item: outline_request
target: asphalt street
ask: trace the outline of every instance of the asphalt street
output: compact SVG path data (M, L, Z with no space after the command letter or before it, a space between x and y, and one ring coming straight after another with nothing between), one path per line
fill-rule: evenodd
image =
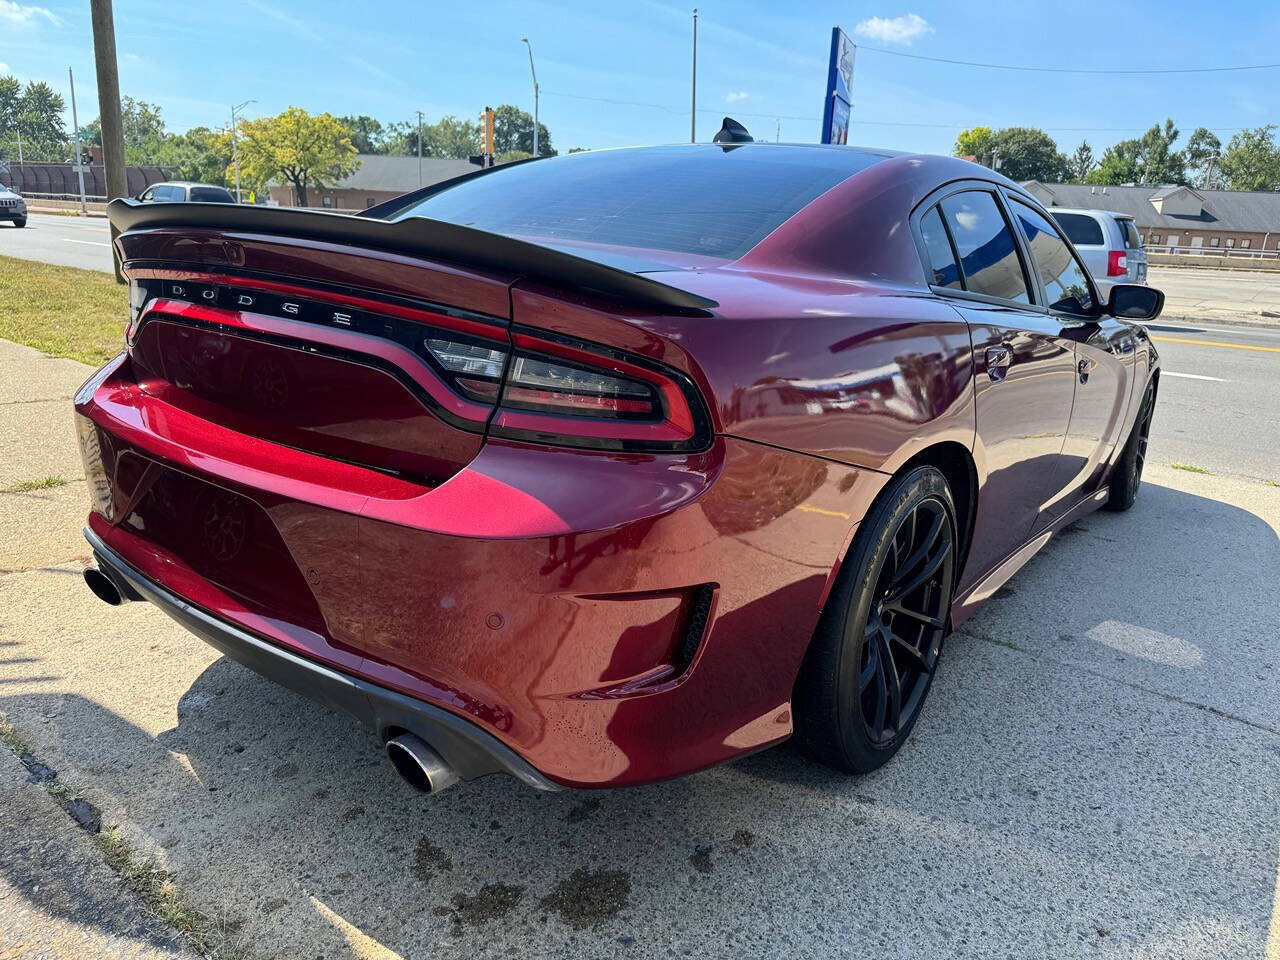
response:
M48 214L30 213L26 227L17 228L8 222L0 223L0 255L30 259L67 266L108 271L112 270L112 263L108 222L103 218L85 218Z

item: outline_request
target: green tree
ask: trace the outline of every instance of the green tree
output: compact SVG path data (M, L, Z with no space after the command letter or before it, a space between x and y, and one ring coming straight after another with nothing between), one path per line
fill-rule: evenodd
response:
M1222 173L1230 189L1245 191L1280 191L1280 151L1275 138L1276 125L1267 125L1261 127L1239 131L1232 136L1221 159Z
M282 180L294 187L299 205L306 206L308 187L322 187L351 174L358 166L357 152L351 141L351 130L328 113L313 115L298 107L292 106L278 116L241 121L239 153L241 181L262 189L274 180Z
M1085 178L1085 182L1090 184L1111 185L1137 183L1141 181L1141 169L1139 159L1139 140L1131 139L1113 145L1105 150L1099 163Z
M0 159L5 159L10 155L4 150L12 137L14 149L14 159L17 159L18 127L18 115L22 99L22 86L16 77L0 76Z
M1195 130L1188 139L1184 154L1189 180L1202 187L1216 188L1219 184L1218 161L1221 154L1221 142L1215 134L1203 126Z
M231 139L229 133L222 131L212 131L204 127L194 127L182 134L170 135L160 144L152 162L169 170L174 178L226 186L233 186L233 177L227 177L227 171L232 163Z
M352 143L359 153L370 154L386 153L386 130L380 121L366 115L358 116L339 116L337 121L352 131L351 136Z
M528 113L508 103L495 108L494 125L494 151L496 156L515 151L522 151L532 156L533 144L533 117ZM551 136L545 125L538 123L538 151L540 156L554 156L556 152L552 145Z
M1082 141L1072 154L1067 157L1066 172L1069 182L1076 183L1082 183L1096 164L1092 148L1087 141Z
M1035 128L1011 127L996 131L992 138L992 148L996 166L1000 173L1016 181L1024 181L1034 179L1044 182L1060 182L1065 175L1067 160L1058 150L1056 142L1043 131Z
M432 124L422 124L423 155L428 157L465 159L480 152L480 125L449 115ZM412 156L418 153L418 125L414 122L391 123L387 128L387 152L395 155Z
M1068 160L1059 152L1055 141L1041 130L1035 128L1013 127L994 130L987 127L976 127L964 131L956 138L955 151L956 156L973 156L978 163L997 169L1007 177L1019 181L1035 179L1047 182L1057 182L1064 178Z
M122 137L126 165L157 165L161 162L158 158L168 137L159 106L127 96L121 98ZM100 118L95 118L80 128L82 149L87 149L87 144L101 144Z
M18 155L17 144L19 129L21 133L23 159L29 162L62 162L70 157L67 134L62 115L66 105L63 99L48 83L31 81L19 94L17 81L10 77L0 78L0 114L4 115L4 129L0 131L0 156L16 160Z
M1169 117L1162 128L1159 124L1153 125L1140 139L1140 151L1143 184L1186 184L1186 163L1184 154L1172 148L1179 136L1179 130Z
M992 161L993 137L993 132L990 127L980 126L962 131L957 138L954 150L954 155L960 157L973 157L977 163L990 167Z
M1155 124L1139 138L1121 141L1106 150L1098 167L1086 177L1086 182L1096 184L1138 184L1147 185L1186 184L1186 156L1172 148L1180 133L1170 118L1163 125Z

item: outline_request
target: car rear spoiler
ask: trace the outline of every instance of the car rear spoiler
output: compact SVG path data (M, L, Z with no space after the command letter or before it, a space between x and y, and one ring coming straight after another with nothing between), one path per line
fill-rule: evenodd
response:
M216 203L141 203L132 199L114 199L106 208L111 224L120 232L167 228L191 228L303 238L354 245L440 260L460 265L519 273L523 276L578 287L637 304L670 309L703 311L719 306L717 302L634 273L527 241L447 222L414 216L394 222L315 210Z

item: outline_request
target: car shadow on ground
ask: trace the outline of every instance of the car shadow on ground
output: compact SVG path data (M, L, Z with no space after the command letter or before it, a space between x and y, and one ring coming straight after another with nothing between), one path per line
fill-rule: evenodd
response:
M1234 506L1147 483L1137 508L1125 515L1095 514L1065 531L949 641L932 696L904 754L873 775L851 779L812 764L789 744L669 783L625 790L540 794L496 776L423 798L399 782L364 729L222 658L205 670L177 703L177 725L153 737L86 697L24 693L0 698L12 721L56 723L64 762L140 851L162 856L199 908L227 914L259 955L340 955L381 945L406 957L453 951L471 955L608 955L627 951L755 955L783 945L790 956L1089 955L1102 944L1122 955L1262 955L1275 896L1280 814L1280 657L1275 638L1280 540L1267 522Z

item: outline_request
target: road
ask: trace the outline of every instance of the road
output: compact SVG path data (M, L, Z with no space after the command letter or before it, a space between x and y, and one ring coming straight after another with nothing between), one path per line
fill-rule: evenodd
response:
M6 222L0 225L0 255L4 255L87 269L110 271L112 267L108 222L102 218L84 218L36 213L30 213L26 227L19 229Z
M539 794L500 777L460 785L433 799L409 792L356 721L316 705L219 656L145 603L111 608L90 597L79 576L88 550L80 534L89 499L67 414L69 398L90 370L0 341L0 709L56 784L81 796L135 853L171 873L184 898L259 957L586 957L1009 958L1274 957L1280 934L1277 864L1280 817L1280 680L1275 619L1280 600L1280 488L1151 463L1133 511L1095 514L1063 531L948 642L931 697L903 753L874 775L849 779L812 764L786 746L668 783L630 790ZM155 934L125 926L107 902L123 894L109 879L67 883L65 860L83 835L69 818L34 818L40 798L0 771L0 956L7 955L5 934L47 946L50 929L65 930L68 955L128 955L157 946ZM1223 406L1240 377L1219 382L1167 379L1158 431L1203 389ZM1198 356L1247 366L1254 353L1163 342L1170 371L1189 370ZM18 493L16 483L54 473L70 480L63 486ZM1156 434L1162 457L1182 456L1172 434ZM1223 433L1217 420L1201 415L1202 434ZM769 527L742 535L767 543Z
M1156 463L1179 463L1221 474L1233 474L1280 483L1280 329L1197 323L1156 322L1147 325L1162 358L1162 375L1157 411L1152 430L1149 458Z

